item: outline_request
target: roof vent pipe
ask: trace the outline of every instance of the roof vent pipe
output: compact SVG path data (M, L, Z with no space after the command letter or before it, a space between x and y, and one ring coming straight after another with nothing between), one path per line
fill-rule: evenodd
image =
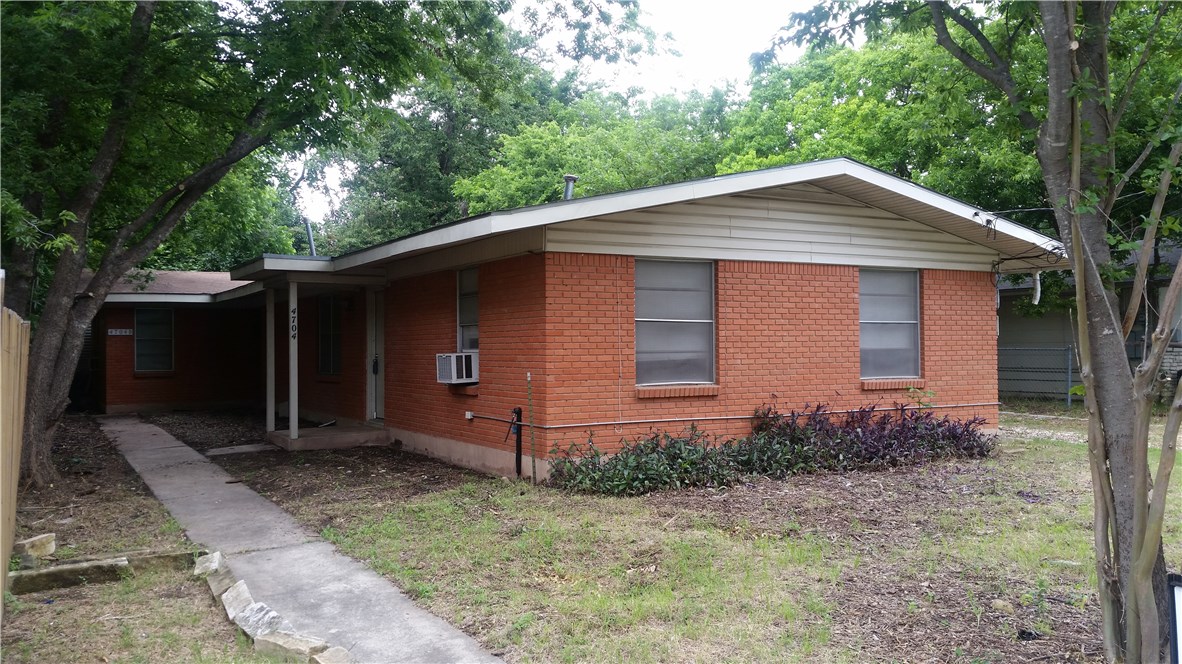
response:
M571 174L567 174L563 176L565 183L563 200L570 200L573 198L574 190L574 183L579 180L578 176Z

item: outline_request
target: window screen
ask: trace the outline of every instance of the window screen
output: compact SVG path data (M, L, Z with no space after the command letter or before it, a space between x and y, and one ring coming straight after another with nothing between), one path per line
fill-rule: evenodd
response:
M135 371L170 371L174 370L173 349L173 313L171 309L135 309Z
M477 351L479 346L478 311L478 268L464 269L458 273L458 351Z
M707 383L714 381L714 284L712 263L637 260L635 269L636 285L635 321L636 329L636 379L638 384Z
M891 271L862 269L859 277L861 376L865 378L919 377L919 316L918 273L913 271Z
M340 300L334 296L323 296L318 299L318 373L331 375L340 374L341 368Z

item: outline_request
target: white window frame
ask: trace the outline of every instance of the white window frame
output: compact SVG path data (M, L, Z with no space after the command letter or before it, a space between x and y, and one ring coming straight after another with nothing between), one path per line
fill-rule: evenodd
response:
M133 313L134 345L133 353L134 371L138 373L163 373L175 371L175 313L173 309L161 307L143 307L135 309ZM140 341L161 341L166 337L144 337L140 330L139 316L141 311L163 311L168 313L169 329L169 335L167 339L169 343L169 366L165 368L159 368L149 369L140 367Z
M921 282L919 270L898 270L875 268L859 268L859 355L861 359L862 343L865 337L862 327L866 324L886 324L909 325L914 327L915 337L916 356L915 373L910 375L884 375L867 376L859 359L859 375L863 380L915 379L921 377L923 361L921 314L922 307L921 296ZM907 273L913 276L915 299L915 306L912 320L864 320L861 311L861 284L867 273Z
M676 319L642 318L634 310L634 370L636 374L636 384L640 386L684 385L710 385L716 383L718 367L717 330L717 273L715 261L637 258L634 263L662 263L705 264L710 266L709 292L711 319ZM642 382L640 377L638 352L639 346L640 324L644 322L702 324L707 322L710 326L710 375L703 380L664 382ZM636 295L640 289L634 278L634 308L636 304Z
M479 267L472 267L456 271L456 315L457 351L475 353L479 351ZM476 322L465 323L462 317L462 303L467 298L471 298L476 304ZM473 328L477 331L476 340L476 346L471 348L464 348L464 328ZM464 273L473 274L476 286L474 291L463 292Z

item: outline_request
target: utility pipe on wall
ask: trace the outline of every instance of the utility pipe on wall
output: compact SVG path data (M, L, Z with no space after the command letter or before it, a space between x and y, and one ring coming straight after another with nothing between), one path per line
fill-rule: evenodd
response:
M692 417L591 422L550 425L542 425L525 422L522 426L545 430L589 427L680 422L703 422L753 419L754 415L739 415L733 416ZM940 409L962 408L986 406L999 406L1002 402L978 402L976 403L941 404L927 406L910 405L902 406L903 410ZM481 415L473 413L469 419L481 419L509 423L514 423L514 420L490 416ZM825 411L829 414L846 414L859 411L859 409ZM881 408L884 411L897 409L893 406Z

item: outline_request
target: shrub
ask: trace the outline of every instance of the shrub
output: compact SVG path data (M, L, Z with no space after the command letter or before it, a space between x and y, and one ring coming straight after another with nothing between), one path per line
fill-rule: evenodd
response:
M551 464L550 482L557 486L576 491L623 495L638 495L661 489L701 486L725 486L737 481L741 473L731 460L701 432L691 426L684 436L679 437L658 431L632 442L626 441L615 455L604 455L589 438L587 445L574 445L564 453L555 456Z
M908 464L921 464L940 457L980 458L989 455L993 440L981 433L982 418L961 421L937 417L929 410L898 407L884 411L871 406L840 414L830 412L822 405L782 414L769 405L755 412L752 436L716 444L693 426L681 437L658 431L632 442L626 442L614 456L601 453L592 440L554 455L551 468L551 484L571 490L619 495L638 495L661 489L734 485L744 475L758 475L781 479L799 473L883 468Z

